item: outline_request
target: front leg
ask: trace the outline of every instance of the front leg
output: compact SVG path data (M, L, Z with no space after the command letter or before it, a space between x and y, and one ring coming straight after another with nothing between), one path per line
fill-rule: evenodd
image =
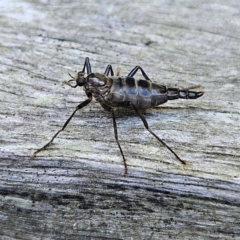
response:
M73 116L74 116L76 112L90 103L92 99L92 95L90 94L89 94L87 99L83 102L78 105L75 110L68 119L63 126L52 138L48 143L41 148L35 151L30 157L30 159L34 160L33 159L35 158L36 154L42 151L47 149L51 144L56 137L57 137L59 133L63 131L71 120Z
M82 71L80 72L83 73L85 72L85 66L87 70L87 75L88 75L92 73L91 68L91 66L90 61L88 57L87 58L86 56L85 61Z

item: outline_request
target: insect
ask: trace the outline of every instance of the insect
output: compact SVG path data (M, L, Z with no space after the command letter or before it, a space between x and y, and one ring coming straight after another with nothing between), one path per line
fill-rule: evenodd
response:
M140 66L136 66L128 75L127 77L120 77L119 75L120 69L115 76L111 65L108 65L104 73L105 74L95 73L92 72L89 58L87 56L82 70L75 75L70 77L72 78L68 81L63 82L73 88L78 86L83 88L87 96L87 99L79 104L71 115L62 127L52 138L47 144L37 150L31 155L31 159L35 158L36 154L48 148L59 133L63 131L77 111L88 105L92 100L93 97L99 102L104 109L112 113L114 133L116 141L122 156L125 170L124 172L125 176L128 173L127 162L118 139L117 127L114 110L117 107L129 108L133 109L143 122L145 128L183 164L187 163L179 157L172 148L171 148L150 129L144 116L139 111L139 109L147 109L164 103L168 101L180 98L185 99L195 99L200 97L205 93L203 92L188 91L191 89L199 87L199 85L187 89L169 88L165 86L156 84L152 82L144 71ZM139 69L140 70L144 79L137 79L133 78ZM71 82L75 82L75 85L71 85ZM87 73L85 75L85 68Z

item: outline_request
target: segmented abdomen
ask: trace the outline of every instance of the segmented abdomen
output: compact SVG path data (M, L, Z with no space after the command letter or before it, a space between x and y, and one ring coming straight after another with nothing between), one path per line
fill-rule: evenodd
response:
M203 92L199 92L189 91L186 89L180 90L177 88L168 88L162 85L158 85L148 80L141 80L143 79L138 80L131 77L122 78L120 77L112 77L113 82L110 91L108 95L108 101L112 103L112 106L128 106L127 103L130 102L134 104L138 108L146 109L152 107L162 104L168 101L168 100L172 100L180 98L188 99L195 99L203 95Z
M130 102L131 102L138 108L149 108L161 104L165 103L168 99L167 93L167 89L165 86L157 85L148 80L141 80L143 79L138 80L131 77L124 78L118 77L117 78L113 78L113 82L108 99L113 103Z

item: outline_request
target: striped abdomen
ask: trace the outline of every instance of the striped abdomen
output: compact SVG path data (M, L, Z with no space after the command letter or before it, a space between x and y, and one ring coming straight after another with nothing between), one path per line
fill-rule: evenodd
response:
M108 97L108 101L112 103L113 106L124 106L124 103L130 102L134 104L138 108L142 108L144 109L156 106L164 103L170 100L181 98L188 99L196 99L204 94L201 92L196 92L185 90L180 90L176 88L167 88L166 86L160 85L155 84L148 80L141 80L143 79L138 80L131 77L121 78L123 77L111 77L113 81Z

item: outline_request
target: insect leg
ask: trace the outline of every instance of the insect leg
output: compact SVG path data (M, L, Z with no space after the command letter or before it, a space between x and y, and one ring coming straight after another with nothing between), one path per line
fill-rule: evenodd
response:
M109 74L109 72L111 72L111 76L114 76L114 73L111 65L108 65L104 73L107 77Z
M103 108L108 111L112 113L113 119L114 132L116 141L120 150L123 160L124 164L125 170L124 174L127 175L127 167L126 160L121 147L119 142L118 139L117 127L114 111L114 109L104 103L100 103Z
M87 99L83 102L78 105L75 110L68 119L63 126L52 138L48 143L41 148L35 151L30 157L32 160L35 158L36 154L44 150L50 146L50 145L53 141L58 135L59 133L63 131L71 120L75 113L79 110L84 107L91 102L92 98L92 97L89 93L88 99Z
M86 66L88 76L91 72L92 74L91 68L90 61L88 57L86 57L85 60L84 67L83 65L83 70L80 72L84 73L85 72L85 68Z
M140 66L136 66L128 75L128 77L133 77L140 68L140 70L143 76L146 80L150 80L151 81L147 75L144 71Z
M123 153L122 149L118 140L117 126L114 112L114 109L109 107L109 109L112 113L113 119L114 132L116 141L120 150L123 160L124 164L125 170L124 174L127 175L127 173L128 173L126 160Z
M164 146L175 155L176 158L184 165L186 165L186 162L181 159L168 145L153 132L149 127L147 122L145 118L138 110L135 105L131 104L133 107L133 108L141 119L143 123L145 128L160 142L161 142L163 146Z

